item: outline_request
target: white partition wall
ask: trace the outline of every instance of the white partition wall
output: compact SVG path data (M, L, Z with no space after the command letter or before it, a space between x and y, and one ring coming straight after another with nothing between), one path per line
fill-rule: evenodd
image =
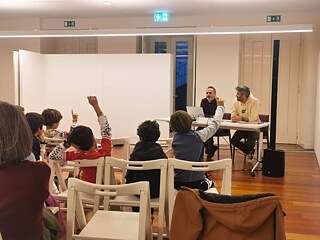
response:
M136 130L138 125L145 120L168 116L172 113L172 70L171 55L165 54L94 54L90 55L70 54L63 55L37 54L24 51L20 51L21 97L21 105L25 107L26 112L31 111L41 112L46 107L55 108L62 112L63 118L59 128L68 130L71 122L71 109L79 114L79 124L90 126L96 135L100 135L96 116L92 108L87 101L86 96L96 95L103 111L107 116L111 125L113 137L125 136L136 137ZM163 135L168 137L168 126L161 126Z

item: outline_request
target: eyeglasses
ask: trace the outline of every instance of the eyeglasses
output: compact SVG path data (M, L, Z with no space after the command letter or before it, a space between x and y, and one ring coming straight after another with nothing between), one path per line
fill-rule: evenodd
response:
M206 92L206 94L212 94L212 92Z

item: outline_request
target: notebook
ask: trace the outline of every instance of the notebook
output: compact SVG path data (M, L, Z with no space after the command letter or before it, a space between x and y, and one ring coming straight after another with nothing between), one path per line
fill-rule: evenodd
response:
M201 107L197 107L187 106L186 109L187 107L187 111L190 116L191 116L192 120L196 120L199 117L204 117L204 115L203 108Z

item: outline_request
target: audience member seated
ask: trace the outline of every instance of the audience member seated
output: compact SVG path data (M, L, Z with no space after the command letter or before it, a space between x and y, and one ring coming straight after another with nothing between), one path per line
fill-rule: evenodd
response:
M22 111L15 106L5 102L0 101L0 187L1 191L0 204L0 229L3 239L13 240L20 239L28 240L41 239L44 231L43 220L43 209L45 200L49 193L48 186L49 188L50 168L45 162L33 162L24 160L32 153L33 137L26 119Z
M172 145L173 153L177 159L189 161L200 162L204 162L204 143L215 134L216 131L218 130L222 120L224 112L224 101L220 99L216 101L218 106L217 108L214 117L209 121L208 126L203 129L196 131L192 130L192 120L190 116L187 112L183 111L177 111L171 115L170 122L170 126L174 133ZM194 172L176 169L175 172L174 186L178 191L182 186L186 186L192 188L196 188L206 190L214 186L214 182L206 176L204 172Z
M88 99L89 104L93 107L97 115L100 126L102 139L101 142L101 146L97 146L92 130L88 127L84 126L76 126L69 134L67 140L62 143L53 150L49 155L49 160L63 161L69 161L81 159L95 159L106 156L111 156L111 129L106 116L105 116L101 110L96 97L94 96L89 96ZM92 167L88 167L86 168L80 169L79 177L83 180L88 182L95 183L96 177L96 168ZM69 149L70 146L74 147Z
M55 109L48 108L44 110L43 111L41 115L42 115L45 121L44 124L46 127L46 129L44 133L45 137L54 138L66 138L66 132L56 129L59 127L60 121L63 117L59 111Z
M162 148L156 141L159 139L160 135L159 124L155 121L148 120L139 125L137 130L137 134L140 140L135 146L132 153L131 153L129 161L143 161L161 159L167 158L167 157ZM132 183L140 181L149 181L150 185L150 198L159 198L160 178L160 170L150 170L142 171L128 170L126 176L126 183ZM138 211L138 208L134 208L132 209Z
M44 159L46 149L45 151L46 144L44 140L44 132L43 128L44 120L43 116L39 114L34 112L26 113L26 117L30 127L33 134L33 143L32 152L35 157L36 160L40 160L40 156Z

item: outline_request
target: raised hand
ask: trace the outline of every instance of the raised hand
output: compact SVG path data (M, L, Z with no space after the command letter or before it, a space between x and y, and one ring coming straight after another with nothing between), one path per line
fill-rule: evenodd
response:
M90 105L95 106L99 105L98 104L98 100L96 96L88 96L87 98Z
M77 113L72 110L71 109L72 118L72 122L75 123L78 121L78 113Z
M88 96L87 98L90 105L92 105L98 117L103 115L103 112L102 112L98 103L98 100L96 96Z
M224 106L224 100L220 98L216 98L217 104L219 106Z

